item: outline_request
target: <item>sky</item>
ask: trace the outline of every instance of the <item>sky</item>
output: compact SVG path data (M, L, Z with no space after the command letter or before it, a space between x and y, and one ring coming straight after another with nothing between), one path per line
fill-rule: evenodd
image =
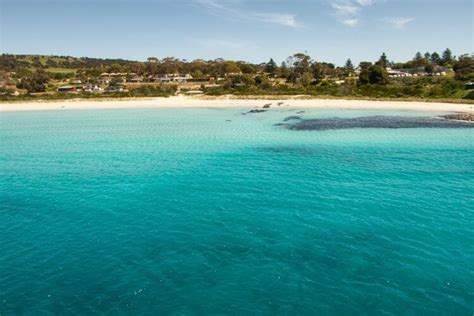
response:
M118 58L144 61L148 57L164 58L170 56L188 60L221 58L259 63L274 58L278 63L296 52L307 52L314 60L330 62L341 65L350 57L355 64L361 61L374 61L385 51L390 60L403 61L411 59L417 52L441 52L448 47L457 55L474 52L474 0L93 0L0 0L0 53L66 55L81 57Z

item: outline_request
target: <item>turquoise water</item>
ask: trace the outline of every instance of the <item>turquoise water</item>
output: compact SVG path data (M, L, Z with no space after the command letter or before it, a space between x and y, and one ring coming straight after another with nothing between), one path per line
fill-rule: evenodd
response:
M194 315L232 314L301 315L472 315L474 310L474 129L362 129L315 131L292 131L273 125L294 112L285 109L244 116L242 110L196 109L174 110L153 110L64 111L1 113L0 269L0 315L39 314L113 314ZM417 116L421 113L362 111L313 111L302 114L305 118L327 117L353 117L384 114Z

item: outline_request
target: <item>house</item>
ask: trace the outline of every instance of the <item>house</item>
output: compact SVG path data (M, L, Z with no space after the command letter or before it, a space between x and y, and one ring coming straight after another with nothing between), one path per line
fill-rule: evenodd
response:
M394 78L409 77L413 76L411 74L405 71L388 68L387 69L387 70L389 77Z
M154 82L158 82L162 83L166 82L167 83L171 81L169 78L165 77L161 77L155 76L157 77L153 77L152 81Z
M181 76L179 75L173 78L174 83L175 82L182 83L187 82L192 79L192 76L188 74L184 75L186 76Z
M128 82L133 83L139 83L143 81L143 78L141 77L136 76L131 78L130 79L129 77Z
M108 77L103 77L99 79L98 82L99 84L104 85L108 85L111 81L112 80Z
M453 71L451 68L440 66L436 66L433 71L433 75L436 76L445 76L449 73Z
M112 85L107 88L107 91L112 92L121 92L126 91L125 87L122 85Z
M153 78L153 82L168 83L172 81L172 78L167 75L164 75L160 76L156 76Z
M103 89L97 85L87 85L83 87L83 91L89 93L98 93L103 91Z
M57 91L61 93L67 93L76 92L77 90L75 86L69 85L65 85L67 86L58 87Z

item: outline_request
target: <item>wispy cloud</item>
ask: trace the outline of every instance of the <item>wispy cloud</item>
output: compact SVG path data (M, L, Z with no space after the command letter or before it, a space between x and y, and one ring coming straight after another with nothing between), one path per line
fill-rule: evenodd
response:
M350 27L355 27L359 24L359 20L355 18L353 19L340 20L342 21L340 22Z
M356 0L357 3L361 6L365 6L372 5L374 2L374 0Z
M349 27L354 27L358 26L361 20L361 13L365 8L374 4L376 0L330 0L330 5L333 11L334 15L339 22Z
M193 2L203 8L208 10L209 13L229 19L248 21L254 21L262 23L273 24L293 28L297 28L301 27L301 24L297 22L296 15L287 13L263 12L256 12L242 8L241 1L239 0L193 0Z
M360 7L357 6L352 3L344 1L345 2L335 2L331 4L332 8L335 10L335 14L339 16L347 16L356 15L360 12Z
M406 28L407 24L413 21L414 20L413 18L405 17L395 17L393 18L387 18L383 19L383 21L389 24L396 29L402 30Z
M273 13L253 13L254 17L261 22L267 23L271 23L289 27L294 28L296 28L300 26L298 22L296 20L296 16L291 14Z

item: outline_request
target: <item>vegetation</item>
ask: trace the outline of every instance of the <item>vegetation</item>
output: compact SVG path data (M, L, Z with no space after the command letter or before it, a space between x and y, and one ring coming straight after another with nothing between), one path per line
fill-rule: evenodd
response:
M77 98L156 96L170 96L182 91L198 90L208 95L299 95L368 98L409 98L466 100L474 98L473 86L470 82L474 80L474 57L466 54L456 58L447 48L441 55L436 52L422 54L418 51L413 59L402 63L390 61L384 52L376 62L361 62L357 69L349 58L342 68L330 63L316 61L306 54L299 53L289 57L280 66L271 58L268 63L257 64L219 59L207 61L203 60L186 61L173 58L165 58L160 60L152 56L144 62L115 59L77 58L66 56L11 55L7 54L0 55L0 99L6 100ZM176 82L159 84L152 82L169 74L189 75L186 83ZM72 93L57 93L58 88L66 85L73 86ZM85 92L84 85L94 85L100 93ZM103 83L104 72L106 76L113 76L107 83ZM405 75L397 76L395 71Z

